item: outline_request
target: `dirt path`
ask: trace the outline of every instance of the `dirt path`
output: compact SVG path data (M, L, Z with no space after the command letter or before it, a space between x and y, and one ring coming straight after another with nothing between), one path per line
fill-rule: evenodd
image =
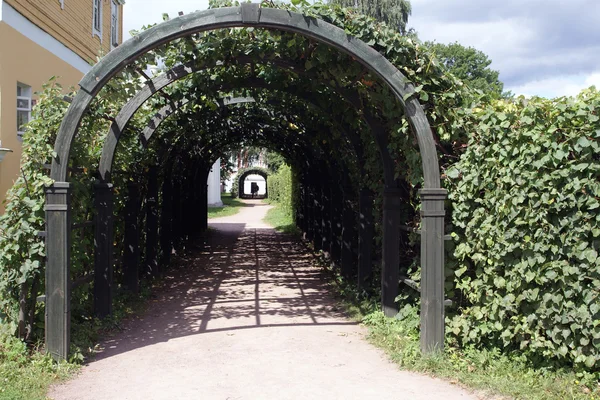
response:
M249 205L236 215L210 220L212 230L206 250L193 255L180 267L169 271L164 289L159 291L145 314L127 323L124 331L103 342L104 351L74 379L51 390L49 396L55 400L78 399L352 399L441 399L448 400L477 398L458 388L445 382L399 370L363 339L365 330L343 316L326 290L320 271L310 266L311 258L296 241L267 227L261 220L269 207L257 201L248 201Z

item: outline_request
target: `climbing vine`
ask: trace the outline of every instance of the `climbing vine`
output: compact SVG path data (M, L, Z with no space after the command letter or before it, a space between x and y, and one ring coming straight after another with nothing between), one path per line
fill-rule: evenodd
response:
M263 6L292 10L330 22L367 43L395 64L413 84L432 128L446 185L451 194L451 225L454 241L448 247L447 295L456 301L449 311L448 332L462 344L499 347L526 352L533 359L547 359L597 372L600 344L598 299L598 181L599 92L588 90L575 99L499 101L486 105L457 79L442 70L433 56L415 39L400 35L396 30L349 9L317 3L298 6L265 2ZM138 224L147 227L153 217L168 219L163 210L148 213L156 199L149 199L151 171L160 166L159 186L189 188L197 184L191 167L208 168L219 155L246 146L266 147L283 155L293 171L292 187L275 189L277 178L269 183L278 197L296 199L302 194L297 185L304 170L332 178L332 186L345 189L345 205L357 212L357 192L365 187L375 194L374 221L381 221L383 176L380 153L369 127L377 123L387 134L397 182L402 192L403 224L418 227L418 190L423 185L420 153L399 104L386 85L345 54L292 33L247 28L217 30L177 40L156 49L122 70L94 101L82 122L69 165L74 223L93 221L92 184L98 177L98 162L108 129L120 109L145 84L147 65L161 65L164 71L185 64L196 71L168 85L141 107L125 129L111 170L115 188L115 236L117 264L122 256L128 183L139 183L140 197ZM63 91L53 80L45 87L24 138L22 174L8 196L6 212L0 219L0 318L25 337L41 336L43 306L34 300L44 292L44 243L38 232L44 230L44 187L50 184L46 167L53 155L52 145L68 104L62 96ZM93 229L85 228L73 232L72 280L84 279L93 268ZM75 319L91 318L90 282L74 290L72 313ZM138 139L151 117L164 106L181 104L160 126L147 144ZM418 281L416 252L406 249L411 276ZM252 98L246 103L225 105L224 98ZM198 201L178 192L180 204ZM158 257L170 256L172 248L159 248ZM123 272L116 268L117 285L122 285ZM141 228L141 249L149 234ZM376 239L381 238L381 225L377 222ZM233 4L214 1L213 7ZM160 193L158 203L165 202L165 193Z

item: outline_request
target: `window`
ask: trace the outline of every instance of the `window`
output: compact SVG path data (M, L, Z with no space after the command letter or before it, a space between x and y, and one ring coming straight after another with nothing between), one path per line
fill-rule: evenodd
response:
M102 42L102 0L93 0L93 31L92 36L98 36Z
M118 12L119 10L117 2L114 0L111 3L111 48L116 48L119 44L119 16Z
M31 113L32 100L31 99L31 87L18 82L17 85L17 133L20 138L25 130L25 125L30 121Z

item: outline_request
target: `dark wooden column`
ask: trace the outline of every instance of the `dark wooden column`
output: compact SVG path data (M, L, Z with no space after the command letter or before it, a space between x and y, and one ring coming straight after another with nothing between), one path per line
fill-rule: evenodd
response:
M200 232L203 233L208 229L208 188L207 181L210 170L205 167L201 170L200 176L199 185L201 191L198 205L200 209L201 216L200 223Z
M129 182L127 186L128 188L128 196L125 205L124 247L123 261L124 277L124 284L127 289L134 293L139 293L139 272L140 254L139 239L140 235L139 228L140 197L139 188L139 184L135 182Z
M181 243L182 233L181 222L182 216L181 181L173 181L173 193L172 232L173 244L175 248L179 249L180 241Z
M172 251L172 210L173 206L172 201L173 192L172 187L171 176L166 174L165 174L162 187L162 199L160 225L160 239L161 257L160 264L164 267L168 266L170 263Z
M447 194L446 189L422 189L420 193L422 204L421 219L422 217L421 238L421 347L423 352L429 353L443 350L444 346L445 321L444 304L444 284L445 280L444 265L444 219L445 215L444 204Z
M305 239L308 239L309 219L308 214L309 212L308 187L306 179L306 176L304 176L302 184L302 229Z
M374 236L373 209L374 196L372 191L367 188L362 188L360 192L359 203L359 244L358 267L358 280L357 282L359 290L368 290L367 284L372 275L372 249Z
M295 221L297 226L301 232L305 232L305 225L304 221L305 221L304 215L305 209L304 190L304 186L301 180L298 184L298 194L299 198L295 205L296 209L295 212L295 216L296 220Z
M400 208L401 197L399 189L393 188L386 188L384 191L383 206L383 222L382 275L381 279L382 289L382 309L385 315L389 317L395 316L398 311L395 300L399 293L399 254Z
M330 253L331 227L331 211L330 190L328 189L329 181L328 179L322 179L320 187L320 196L322 200L321 228L321 248L328 253Z
M158 238L158 172L156 166L150 166L148 173L148 182L146 204L146 242L145 251L146 257L145 262L146 274L153 277L159 276L160 272L157 256Z
M109 183L97 182L94 186L95 226L95 246L94 269L94 314L99 317L103 318L112 314L112 301L113 295L112 291L113 281L113 250L113 185Z
M331 191L330 194L330 206L332 218L331 217L332 225L332 232L330 242L330 251L332 264L339 267L341 263L342 241L342 209L340 199L343 196L337 182L330 186Z
M320 179L313 179L313 193L314 221L314 236L313 242L315 250L322 250L322 240L323 235L322 222L323 208L321 187L320 183Z
M56 182L45 189L46 201L45 209L46 213L46 280L45 335L47 352L56 360L64 360L68 358L68 354L70 342L70 299L71 295L70 272L71 226L70 193L70 184L66 182Z
M342 206L342 237L341 270L343 276L347 278L351 278L355 260L354 258L353 243L355 238L356 216L353 210L352 205L353 195L351 186L345 186L344 190Z
M314 188L312 184L312 180L309 180L307 187L307 224L306 239L311 242L315 241L314 240L314 231L315 231L314 227L315 223L314 212Z

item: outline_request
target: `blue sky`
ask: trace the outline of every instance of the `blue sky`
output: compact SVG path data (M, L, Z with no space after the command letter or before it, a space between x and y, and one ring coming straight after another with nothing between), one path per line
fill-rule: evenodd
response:
M485 52L492 61L492 68L498 70L507 90L512 90L515 94L536 95L550 97L576 94L582 89L595 84L600 89L600 0L412 0L413 13L409 20L409 27L416 29L421 39L447 43L457 41L466 46L471 46ZM175 18L180 10L186 13L207 8L208 0L127 0L124 11L124 30L137 29L144 25L162 21L162 13L166 13Z

